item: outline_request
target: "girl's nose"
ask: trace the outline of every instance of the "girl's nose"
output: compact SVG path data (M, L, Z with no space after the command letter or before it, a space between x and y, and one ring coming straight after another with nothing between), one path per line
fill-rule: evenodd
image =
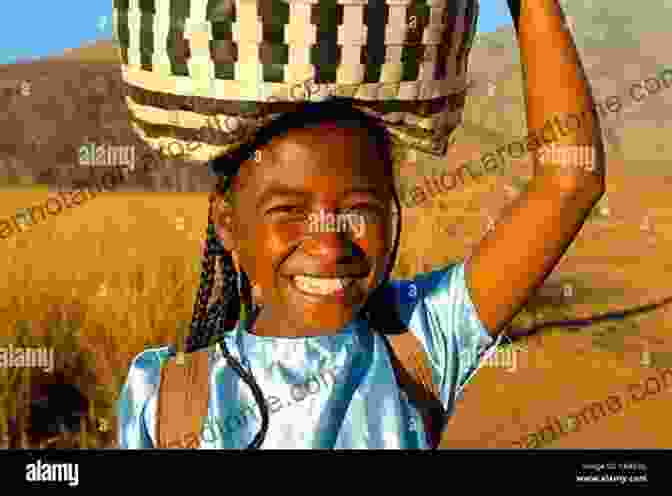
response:
M314 232L307 233L307 237L304 241L304 251L308 254L317 258L326 259L339 259L345 256L351 255L352 251L351 247L352 243L349 238L350 234L342 232Z

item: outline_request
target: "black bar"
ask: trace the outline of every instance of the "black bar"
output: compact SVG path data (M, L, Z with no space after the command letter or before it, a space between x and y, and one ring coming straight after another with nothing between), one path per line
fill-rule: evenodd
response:
M330 485L341 479L350 487L358 486L360 477L376 484L404 479L411 484L421 478L424 483L421 487L449 490L464 486L471 492L481 488L488 483L499 489L514 488L559 489L581 487L616 486L669 487L670 450L449 450L408 452L388 451L367 452L348 450L328 452L247 451L235 452L207 450L0 450L0 471L6 488L30 486L68 486L67 480L59 482L26 481L27 465L32 464L78 464L78 488L95 489L101 491L124 489L130 494L136 494L140 488L151 488L153 492L162 487L174 489L178 485L188 485L195 491L210 486L235 489L241 483L256 492L266 485L275 493L284 489L306 487L321 480ZM644 477L640 483L630 479L623 482L577 482L577 477L581 476ZM367 461L357 458L371 456Z

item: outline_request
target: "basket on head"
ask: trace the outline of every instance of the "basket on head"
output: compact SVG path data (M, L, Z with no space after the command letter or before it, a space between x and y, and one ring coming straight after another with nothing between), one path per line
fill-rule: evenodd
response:
M114 0L113 19L128 107L135 132L152 147L167 156L202 163L233 150L252 137L255 131L275 116L292 110L298 102L322 100L331 96L349 98L356 107L383 120L394 139L424 152L439 156L445 154L450 136L461 122L466 93L468 57L474 37L479 8L477 0Z

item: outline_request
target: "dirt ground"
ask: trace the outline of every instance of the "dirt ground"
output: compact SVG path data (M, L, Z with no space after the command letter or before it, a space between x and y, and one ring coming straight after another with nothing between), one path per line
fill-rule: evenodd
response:
M481 368L467 387L445 432L441 448L611 448L620 449L669 448L672 444L672 431L665 421L672 412L672 304L655 311L608 325L607 346L599 346L598 325L571 330L542 331L542 337L526 341L529 349L518 353L517 371L493 367ZM643 304L672 296L672 226L671 177L643 173L617 161L609 161L607 194L610 218L588 222L547 281L573 280L592 290L569 304L569 313L579 317ZM555 419L577 418L576 424L556 428ZM553 436L547 430L541 443L537 435L550 421L557 435ZM655 359L643 363L645 350ZM647 231L643 218L648 215L650 227ZM502 202L492 195L491 206Z

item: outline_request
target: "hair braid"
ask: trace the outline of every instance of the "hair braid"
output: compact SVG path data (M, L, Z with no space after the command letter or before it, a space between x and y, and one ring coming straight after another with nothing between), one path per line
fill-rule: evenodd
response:
M194 306L190 335L186 343L186 352L209 346L222 338L225 333L231 331L239 320L246 320L251 316L252 298L249 280L243 270L239 275L233 263L232 254L224 248L216 233L215 224L215 211L218 195L230 199L230 178L224 177L219 179L216 189L209 197L208 223L202 261L202 269L199 288Z
M215 277L216 261L216 255L211 248L211 232L213 228L214 195L210 194L209 199L208 222L206 234L206 240L204 248L202 264L201 283L197 299L195 313L195 317L200 320L204 319L211 302Z

